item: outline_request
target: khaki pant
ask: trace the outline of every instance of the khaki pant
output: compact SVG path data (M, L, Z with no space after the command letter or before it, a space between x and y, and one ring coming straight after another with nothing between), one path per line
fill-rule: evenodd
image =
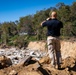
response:
M51 59L51 65L56 66L56 65L60 66L61 60L61 54L60 47L61 49L60 44L60 39L58 37L54 37L51 36L47 37L48 52L49 56Z

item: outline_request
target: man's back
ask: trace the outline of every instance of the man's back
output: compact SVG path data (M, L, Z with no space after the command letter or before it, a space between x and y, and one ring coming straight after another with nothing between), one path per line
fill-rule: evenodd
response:
M63 26L62 22L56 19L53 19L49 20L45 22L44 22L42 26L45 27L43 26L47 26L48 32L47 31L47 36L60 36L60 30Z

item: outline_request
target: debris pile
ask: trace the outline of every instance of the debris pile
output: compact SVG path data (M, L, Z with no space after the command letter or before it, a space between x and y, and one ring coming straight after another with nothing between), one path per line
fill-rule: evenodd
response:
M19 50L15 48L12 48L7 50L3 49L0 49L0 56L4 56L10 59L13 65L16 64L20 63L20 62L28 57L33 57L37 60L38 60L47 54L44 52L42 52L38 50L24 49Z

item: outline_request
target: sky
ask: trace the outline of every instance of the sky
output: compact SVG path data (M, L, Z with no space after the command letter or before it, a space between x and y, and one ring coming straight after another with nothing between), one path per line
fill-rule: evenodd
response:
M19 18L22 17L29 15L33 15L38 11L43 10L45 8L46 9L50 7L55 7L57 3L58 5L59 2L63 2L63 3L68 5L72 5L73 2L76 2L76 0L0 0L0 23L14 21L21 19Z

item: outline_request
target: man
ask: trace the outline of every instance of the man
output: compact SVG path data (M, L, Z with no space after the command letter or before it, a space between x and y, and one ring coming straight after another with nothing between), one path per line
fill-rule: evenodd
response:
M51 65L56 68L60 68L61 61L61 57L60 44L60 38L59 40L60 33L60 29L64 27L63 26L62 22L57 19L57 13L54 11L53 11L50 16L50 18L48 18L45 22L44 20L41 24L42 27L45 27L46 26L48 31L47 34L47 38L48 52L49 56L51 59Z

